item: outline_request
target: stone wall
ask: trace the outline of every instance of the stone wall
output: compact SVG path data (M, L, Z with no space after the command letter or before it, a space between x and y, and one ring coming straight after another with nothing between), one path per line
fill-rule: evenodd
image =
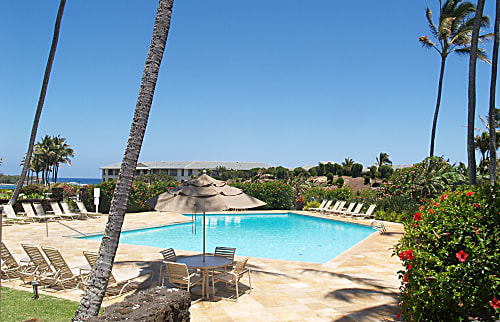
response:
M156 287L140 291L134 294L127 296L124 301L113 304L105 308L103 313L98 317L94 317L87 320L92 322L103 321L145 321L149 322L170 321L190 321L190 314L189 310L191 303L191 298L189 293L183 290L160 287Z

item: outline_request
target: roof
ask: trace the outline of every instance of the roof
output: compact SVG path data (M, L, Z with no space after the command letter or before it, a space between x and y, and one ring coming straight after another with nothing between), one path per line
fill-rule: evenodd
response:
M222 166L229 170L248 170L256 168L268 168L273 166L268 164L256 162L223 161L148 161L146 162L139 162L137 165L137 169L208 169L214 169L218 167L218 166ZM115 163L107 166L101 167L99 169L120 169L122 163Z

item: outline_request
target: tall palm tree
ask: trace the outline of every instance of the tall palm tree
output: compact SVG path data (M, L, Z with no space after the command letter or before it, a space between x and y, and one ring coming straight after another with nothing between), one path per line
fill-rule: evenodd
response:
M32 127L31 134L25 161L19 180L12 196L8 203L9 205L13 205L17 200L26 177L27 172L29 167L37 132L39 122L48 86L51 71L54 59L58 41L60 28L66 0L61 0L60 3L55 24L52 42L42 84L42 86Z
M72 320L79 321L92 316L97 316L104 296L118 246L120 235L132 182L144 136L160 67L169 30L174 0L159 0L152 38L146 61L133 120L117 183L114 192L107 224L99 250L98 258L90 276L85 293Z
M496 181L497 173L496 165L497 161L496 150L498 145L497 144L496 129L497 125L496 118L497 112L495 99L496 93L497 72L498 60L498 52L500 37L499 29L500 21L500 0L496 0L496 13L494 25L494 38L492 58L492 66L490 90L490 102L488 120L489 125L490 147L489 163L490 177L490 185L493 187Z
M354 164L354 160L348 157L342 162L342 166L345 167L352 167Z
M66 143L66 138L62 138L59 136L52 138L53 142L54 154L54 159L52 160L53 176L53 182L55 183L57 182L58 172L61 163L67 164L67 165L71 166L71 158L74 157L74 151L69 144Z
M379 157L376 157L376 164L379 168L382 165L391 164L392 166L392 162L390 159L388 154L383 152L382 151L379 155Z
M437 43L432 42L427 35L418 38L424 48L435 49L441 57L441 64L436 105L434 115L431 135L430 150L430 156L434 156L434 146L437 123L441 99L445 67L447 57L453 52L466 55L470 53L471 31L472 33L473 19L471 16L475 13L475 6L470 2L462 2L462 0L447 0L440 8L440 12L439 21L437 25L432 21L432 11L426 7L426 16L432 36L437 39ZM479 48L478 51L478 57L488 63L484 49ZM482 25L487 25L490 19L486 16L482 16ZM481 39L490 37L491 34L479 36Z
M475 111L476 103L476 68L477 58L481 55L478 44L480 38L479 34L481 26L483 25L482 16L485 0L478 0L476 11L476 15L473 21L473 27L470 44L469 71L468 102L468 116L467 139L468 169L469 179L469 183L471 186L477 184L475 151L474 132Z

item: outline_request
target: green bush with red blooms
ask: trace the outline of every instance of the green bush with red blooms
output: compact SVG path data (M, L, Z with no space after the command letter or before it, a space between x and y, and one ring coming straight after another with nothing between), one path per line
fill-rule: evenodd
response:
M247 194L267 203L266 205L258 208L259 209L284 210L288 210L292 209L294 200L294 192L291 185L278 181L268 181L264 182L231 183L230 185L242 189Z
M166 181L154 181L149 185L143 182L134 181L131 188L127 205L127 212L134 212L149 211L153 209L145 202L149 199L174 187L178 186L180 183L174 180L170 180ZM103 213L109 213L111 202L116 184L116 180L109 180L93 186L88 186L82 194L82 198L84 202L89 209L93 209L93 188L100 188L99 211Z
M413 216L413 221L405 226L405 234L396 246L394 255L399 256L405 268L398 272L402 284L400 288L401 310L397 317L409 321L462 321L470 319L485 320L495 320L500 318L500 212L499 184L494 187L477 187L475 191L465 189L445 193L434 199L423 200L423 204Z

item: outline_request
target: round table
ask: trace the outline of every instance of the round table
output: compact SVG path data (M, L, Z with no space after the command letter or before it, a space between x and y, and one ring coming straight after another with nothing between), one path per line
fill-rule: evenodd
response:
M229 259L221 256L205 255L205 261L203 261L203 255L196 255L177 259L177 263L184 263L190 268L200 269L203 274L203 282L205 286L206 294L200 294L208 299L209 289L209 270L223 267L232 263L233 262Z

